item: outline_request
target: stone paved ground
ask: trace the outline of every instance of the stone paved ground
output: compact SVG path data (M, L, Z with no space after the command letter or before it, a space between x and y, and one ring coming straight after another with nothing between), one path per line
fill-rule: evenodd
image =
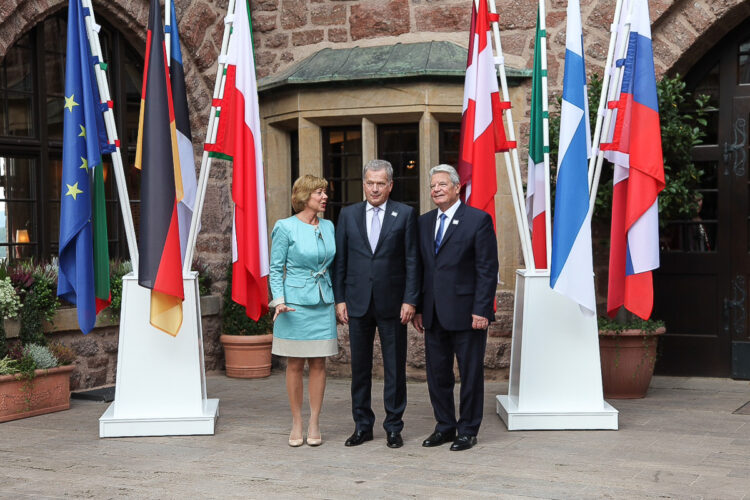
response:
M487 383L484 421L476 448L465 452L450 452L446 446L427 450L419 444L432 430L433 424L425 383L410 383L403 449L387 449L382 428L376 428L375 440L354 449L342 446L353 426L350 420L348 379L329 379L322 424L324 443L320 448L290 448L285 444L290 423L282 373L275 372L270 378L253 381L230 379L217 374L208 378L209 396L221 398L216 436L98 439L98 419L107 405L74 400L69 411L0 424L0 498L9 498L381 498L499 498L750 498L750 416L731 413L750 399L750 383L721 379L656 377L646 400L611 401L620 411L620 431L570 431L508 432L495 413L494 395L507 391L505 383ZM376 394L374 401L380 408L382 399ZM376 383L375 392L382 392L382 384ZM382 409L375 412L381 422Z

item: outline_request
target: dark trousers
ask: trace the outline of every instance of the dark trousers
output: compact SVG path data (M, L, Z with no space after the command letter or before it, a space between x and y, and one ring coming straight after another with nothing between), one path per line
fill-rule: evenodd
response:
M399 318L380 318L376 315L372 302L367 312L363 317L349 317L349 331L351 355L352 381L351 385L352 411L357 430L366 431L373 429L375 418L371 405L373 349L376 326L380 337L384 371L384 390L383 397L386 415L383 425L386 432L401 432L403 425L402 417L406 407L406 376L405 372L407 343L406 325L402 325Z
M437 422L435 431L446 432L456 430L459 435L477 436L483 415L484 377L483 365L487 339L487 330L448 331L443 328L434 314L432 327L426 330L425 339L426 369L429 394L435 418ZM454 397L454 355L457 361L461 380L460 393L459 419L456 420Z

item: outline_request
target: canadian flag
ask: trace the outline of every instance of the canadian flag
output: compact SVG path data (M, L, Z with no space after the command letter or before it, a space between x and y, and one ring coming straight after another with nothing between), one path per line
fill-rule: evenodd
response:
M228 48L225 86L216 143L205 145L208 151L231 157L233 163L232 198L235 204L232 233L232 299L245 307L247 316L256 320L268 311L268 295L267 278L269 271L269 264L264 182L257 89L249 14L246 1L238 1L236 5L233 28Z
M494 199L497 189L495 162L495 153L509 150L511 146L507 140L502 118L503 103L501 103L491 41L490 15L488 11L487 0L479 0L478 5L473 1L467 67L465 81L458 170L462 187L462 199L469 205L484 211L491 215L494 225L495 219L495 210Z

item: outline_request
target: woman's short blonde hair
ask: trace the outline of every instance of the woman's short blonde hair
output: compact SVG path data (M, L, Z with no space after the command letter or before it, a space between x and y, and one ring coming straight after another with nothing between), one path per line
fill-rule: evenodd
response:
M304 209L308 202L312 193L319 189L327 189L328 182L323 178L308 174L298 178L294 183L292 190L292 206L295 212L300 212Z

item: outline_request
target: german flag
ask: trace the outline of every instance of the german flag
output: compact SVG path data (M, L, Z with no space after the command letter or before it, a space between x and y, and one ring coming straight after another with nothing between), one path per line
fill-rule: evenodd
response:
M182 303L184 296L177 205L183 196L174 112L163 29L158 0L151 0L150 8L137 148L135 166L142 170L141 183L141 214L139 237L139 285L151 289L151 325L173 336L177 335L182 323Z

